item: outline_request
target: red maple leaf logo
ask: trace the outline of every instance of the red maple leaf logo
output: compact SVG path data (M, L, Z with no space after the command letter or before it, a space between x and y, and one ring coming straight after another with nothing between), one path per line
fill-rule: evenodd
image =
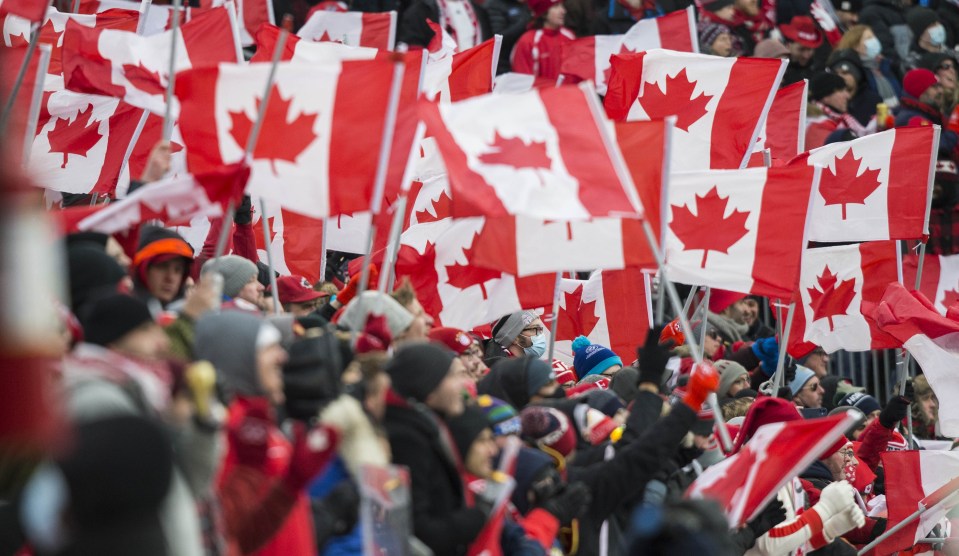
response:
M489 151L480 155L479 160L482 164L495 165L504 165L516 168L550 169L553 164L547 152L545 142L531 141L527 144L524 140L518 137L510 138L505 138L496 131Z
M733 210L728 216L725 215L729 197L720 197L716 185L704 196L696 195L695 200L697 213L695 216L687 205L680 206L672 205L673 217L669 225L674 234L683 242L683 251L703 250L701 268L705 268L709 251L728 253L729 249L745 236L749 230L744 226L749 215L748 211Z
M396 268L395 272L398 279L408 276L420 302L426 312L439 322L439 319L443 306L438 290L439 279L437 275L435 263L436 255L435 244L428 241L423 254L419 254L414 248L408 245L401 245L397 255Z
M942 305L948 309L949 308L959 303L959 290L953 287L953 289L945 291L943 300Z
M282 160L294 163L298 157L317 137L313 132L313 127L318 114L301 113L290 121L290 106L293 98L283 98L275 84L270 92L268 105L253 155L253 159L266 159L270 161L272 172L277 176L276 161ZM239 146L245 149L253 123L243 110L236 112L228 112L232 121L230 133ZM255 98L258 112L262 100L259 96Z
M850 304L856 295L855 280L851 278L847 280L838 281L837 276L833 274L827 265L822 273L817 278L818 288L807 288L811 301L810 305L813 310L814 321L824 318L828 319L830 331L834 329L833 317L839 315L846 315Z
M27 40L25 35L21 34L21 35L9 35L10 48L24 47L29 45L29 41Z
M466 264L457 264L445 267L448 275L448 283L460 289L466 289L475 285L479 285L481 289L484 300L488 298L488 294L485 285L489 280L502 278L502 273L496 270L478 267L471 265L472 255L472 247L463 250L467 260ZM480 233L476 233L471 244L475 241Z
M345 44L342 39L338 40L332 38L329 34L328 30L324 30L321 36L313 42L330 42L342 44Z
M98 132L99 120L90 121L94 105L90 104L84 111L78 113L72 123L68 118L58 118L53 129L48 133L49 149L50 153L58 152L63 154L63 162L60 168L65 168L70 154L80 155L86 157L88 150L97 144L103 136Z
M862 158L856 159L851 147L840 157L835 157L835 171L822 172L819 191L825 201L825 205L841 204L842 220L846 220L846 205L851 203L856 204L865 204L865 199L879 187L879 171L861 167Z
M586 302L582 302L583 285L579 284L573 292L564 292L565 306L560 310L557 328L557 338L570 339L582 335L587 336L592 332L599 320L595 313L596 300Z
M445 189L437 200L431 202L432 213L427 209L416 211L415 216L418 224L440 221L451 216L451 200Z
M706 106L713 97L701 92L697 97L693 98L696 82L688 79L685 68L674 77L666 76L666 90L661 89L656 82L646 82L643 94L639 98L639 102L650 119L662 119L668 116L677 116L676 127L688 132L690 126L707 114Z
M152 71L143 66L142 61L136 65L128 64L122 65L122 70L127 80L135 87L140 90L152 95L162 95L166 93L161 77L158 72Z

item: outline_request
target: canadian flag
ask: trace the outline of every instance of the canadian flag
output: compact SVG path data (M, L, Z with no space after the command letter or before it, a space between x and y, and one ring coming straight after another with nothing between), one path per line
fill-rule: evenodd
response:
M670 176L668 188L668 222L664 229L666 268L670 280L693 285L698 285L783 299L791 298L795 290L805 238L806 217L811 191L817 188L819 169L793 168L761 168L674 173Z
M137 31L139 35L150 36L172 29L173 19L173 5L159 4L128 0L81 0L78 13L83 14L96 14L115 9L140 12L139 25ZM193 20L194 17L201 16L208 12L210 8L197 8L182 6L180 10L180 25ZM235 23L235 6L233 6L234 14L231 18L231 28ZM226 5L221 1L217 6Z
M350 46L345 44L333 42L314 42L290 34L286 40L280 60L310 63L323 63L335 61L364 60L371 60L377 57L380 53L378 49L370 47ZM277 26L264 24L256 32L256 50L250 62L271 62L274 54L280 30Z
M493 85L493 92L497 94L505 94L524 93L534 89L547 88L551 88L556 86L556 80L539 77L530 74L526 74L511 72L506 72L495 77Z
M218 173L165 179L143 186L122 200L95 207L96 211L77 222L76 227L77 231L94 231L109 234L127 230L136 225L151 220L158 220L167 226L187 225L194 217L216 218L223 215L225 207L230 200L239 201L249 175L249 168L238 164L225 167Z
M814 196L810 214L810 240L828 242L861 241L892 239L918 239L928 234L928 219L939 134L938 125L892 129L846 142L830 144L802 154L789 164L818 165L824 167L818 194Z
M256 146L251 156L252 173L248 193L272 201L288 209L314 218L369 209L393 72L393 63L373 60L309 65L290 63L279 64ZM188 168L196 174L244 159L248 137L256 119L271 66L267 64L221 65L190 70L180 74L176 82L176 93L181 103L180 127L187 150Z
M636 348L643 344L652 318L652 307L649 289L648 273L635 268L630 269L594 271L587 280L562 279L560 285L561 294L556 337L556 357L568 363L573 362L572 341L579 335L586 336L592 343L610 347L627 364L636 358Z
M874 548L871 554L890 554L910 548L930 533L937 524L943 522L947 512L959 503L959 496L951 496L959 487L959 453L933 450L884 452L881 457L886 477L895 477L893 481L887 481L886 498L888 513L887 531L922 507L926 509L919 518L885 540ZM951 404L946 404L940 408L940 416L943 409Z
M131 179L136 180L142 176L147 166L151 152L158 142L162 139L163 129L163 117L155 114L146 113L146 117L142 129L130 154L127 162ZM186 175L186 152L183 145L183 140L179 130L179 123L174 123L170 139L170 150L171 154L170 169L167 175L169 177ZM122 191L118 189L118 196Z
M561 73L573 82L588 80L594 81L598 94L606 95L608 78L610 74L610 57L615 54L633 53L656 49L663 49L682 52L699 52L694 9L692 5L685 10L677 11L655 18L643 19L634 24L624 35L599 35L577 39L564 46Z
M436 59L428 58L423 81L423 91L427 99L434 100L438 99L442 102L454 102L492 92L498 63L502 39L502 35L496 35L492 38L467 50Z
M501 96L489 94L453 104L423 104L422 115L427 124L428 133L435 137L447 167L453 189L453 216L502 216L519 214L542 219L586 219L592 217L642 215L643 210L621 155L615 147L600 113L595 93L588 84L533 91L515 95L505 102Z
M8 15L12 15L20 17L32 22L39 22L43 20L48 7L50 4L48 0L0 0L0 17Z
M710 169L737 169L745 166L771 105L786 65L786 60L773 59L729 58L656 49L645 52L613 55L611 59L612 70L605 99L606 112L615 121L649 120L677 116L676 129L673 134L672 167L687 170Z
M959 255L926 255L924 262L920 286L920 290L934 305L941 315L946 315L949 308L959 304ZM904 284L914 285L918 262L918 256L912 255L903 256Z
M50 59L50 46L44 45L39 47L31 58L10 114L10 130L7 135L10 139L7 144L7 148L14 160L23 160L34 140L43 96L44 79ZM3 78L0 84L0 98L9 98L18 73L23 65L26 58L27 47L0 49L0 74Z
M230 27L230 20L225 8L216 8L184 24L176 30L145 37L126 31L107 29L90 29L73 22L68 23L63 42L64 59L63 64L65 86L74 91L117 97L134 106L146 109L156 114L164 114L166 107L166 89L169 79L171 42L176 41L176 58L174 71L178 73L196 66L240 61ZM178 107L174 105L174 115Z
M304 216L277 206L267 205L265 214L262 209L255 211L254 234L260 260L266 264L268 257L266 251L266 240L263 235L262 226L259 219L264 217L268 219L269 240L273 257L273 270L283 275L302 275L313 284L318 279L322 255L321 250L324 220Z
M922 369L933 390L941 400L952 400L953 393L959 395L959 376L955 371L959 365L959 323L941 315L921 293L909 291L898 282L890 283L873 315L880 328L899 342L915 359ZM943 403L939 409L939 426L944 436L951 437L959 436L959 407L953 407L951 403Z
M773 165L782 165L791 160L804 151L805 136L808 80L804 80L782 88L777 91L767 117L763 124L759 137L753 148L753 153L750 159L749 167L764 167L763 151L769 150ZM768 123L774 121L774 126Z
M237 0L235 8L242 22L238 27L238 39L244 47L252 46L254 42L253 38L257 29L264 24L276 24L273 8L273 3L269 0ZM200 7L206 9L230 5L231 1L219 0L200 0ZM159 6L168 10L170 6Z
M337 42L352 46L370 47L382 50L393 50L395 46L397 13L393 11L378 13L315 11L297 33L299 37L307 40Z
M831 353L837 350L860 351L898 347L900 343L880 329L869 312L870 305L879 302L888 284L897 281L896 254L897 245L892 241L813 248L803 250L798 292L792 297L796 304L796 312L789 336L788 351L793 357L802 357L817 345Z
M858 419L853 411L821 418L773 423L761 426L737 453L706 469L687 489L685 497L695 499L713 499L721 505L731 528L738 528L754 518L769 502L784 485L802 472L839 438L843 436L845 430Z

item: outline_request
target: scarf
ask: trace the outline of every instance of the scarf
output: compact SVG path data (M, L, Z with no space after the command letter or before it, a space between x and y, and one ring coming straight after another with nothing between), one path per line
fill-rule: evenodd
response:
M458 46L458 51L462 52L479 44L483 40L479 22L470 0L437 0L440 27L448 32Z
M886 104L890 110L897 108L900 103L896 92L891 83L881 71L880 66L880 60L876 58L870 60L865 58L860 55L860 59L864 68L870 71L874 78L876 85L876 91Z
M919 112L926 118L930 120L933 124L942 125L943 116L941 112L938 108L908 97L904 96L901 100L902 106Z
M837 129L844 128L850 129L857 137L861 137L876 132L876 121L873 117L867 126L863 126L858 120L850 114L846 113L841 113L819 101L813 101L814 105L821 110L826 117L837 124Z

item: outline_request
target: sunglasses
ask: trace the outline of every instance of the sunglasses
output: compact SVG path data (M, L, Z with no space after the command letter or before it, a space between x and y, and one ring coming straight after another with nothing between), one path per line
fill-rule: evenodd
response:
M937 68L937 70L947 70L956 69L956 66L952 63L947 62L940 64Z

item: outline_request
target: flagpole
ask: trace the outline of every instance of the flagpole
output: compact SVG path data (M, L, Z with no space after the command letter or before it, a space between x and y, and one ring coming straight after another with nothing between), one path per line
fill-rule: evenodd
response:
M137 35L143 35L143 28L146 23L148 13L152 5L152 0L142 0L139 7L139 17L136 32Z
M691 325L685 313L674 285L666 280L666 291L673 308L678 314L680 325L686 338L696 365L702 364L701 350L697 345ZM732 442L721 413L716 394L712 392L707 400L713 408L714 420L721 444L726 452L730 452L732 448ZM656 242L655 236L648 221L644 219L641 224L648 243L660 269L664 267L664 257Z
M906 388L906 381L912 377L911 360L911 354L906 350L902 372L902 376L899 386L899 395L904 397ZM919 291L921 286L921 280L924 267L924 263L926 247L926 242L922 241L919 246L917 270L915 281L915 290ZM908 411L906 417L909 442L910 447L914 444L912 412Z
M261 197L259 198L262 214L260 218L263 230L264 245L267 256L267 260L270 282L271 291L273 296L273 303L274 315L281 315L281 307L278 295L278 288L276 274L274 270L273 255L268 223L265 216L266 210L265 198ZM223 227L226 228L226 221Z
M656 307L655 318L653 325L661 325L664 323L665 305L665 292L663 282L667 279L666 274L664 269L660 269L659 274L659 284Z
M71 11L75 14L79 14L80 0L74 0L73 2Z
M550 337L547 361L552 364L554 353L557 329L558 327L558 315L561 291L562 272L557 272L554 286L554 290L552 312L552 318L550 326Z
M862 556L878 545L883 541L890 537L920 517L924 512L939 504L934 504L928 507L920 500L917 510L891 528L886 531L858 552L856 556ZM940 503L952 498L957 495L959 491L954 491L945 497Z
M0 135L5 134L16 98L22 85L39 42L40 30L40 22L30 24L30 38L22 65L19 69L13 86L6 101L2 115L0 115Z
M690 291L686 299L682 308L682 314L686 315L690 314L688 312L692 304L693 299L698 291L698 286L692 286Z
M166 94L166 102L163 125L163 133L162 138L164 142L169 143L172 136L172 130L174 123L174 119L172 115L173 94L175 85L175 73L177 50L177 32L179 28L180 12L182 0L173 0L172 14L173 18L171 33L171 41L168 80Z
M701 333L699 340L700 355L700 359L705 359L706 355L704 351L708 325L709 303L711 295L711 288L706 285L704 296L701 305L703 307L703 311Z
M327 238L329 231L330 223L330 219L327 217L323 219L323 224L321 242L321 247L319 273L319 282L325 282L325 277L327 265Z
M43 91L43 79L37 79L35 85L25 128L24 144L22 154L22 163L24 167L28 164L38 123ZM45 45L40 48L38 71L38 76L44 76L47 72L51 55L51 49Z
M408 201L407 194L402 192L394 206L394 213L391 222L384 260L380 270L378 290L382 292L389 291L393 281L395 268L394 268L399 246L401 230L403 224L402 220L405 214Z
M782 329L780 333L779 348L777 367L773 376L773 395L777 395L780 387L785 386L784 381L784 375L785 359L789 336L791 330L796 308L795 302L790 302L788 309L787 319L785 325L781 325Z

